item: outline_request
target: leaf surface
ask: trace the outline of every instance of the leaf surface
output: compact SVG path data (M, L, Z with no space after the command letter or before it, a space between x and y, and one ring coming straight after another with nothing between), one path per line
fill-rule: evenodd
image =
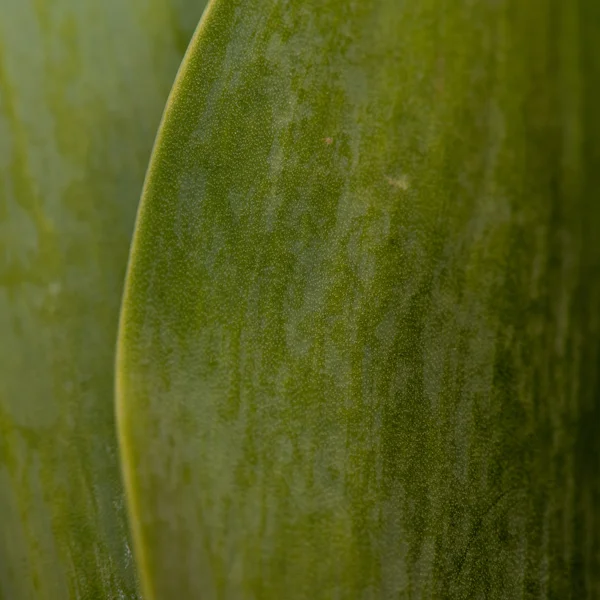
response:
M268 0L216 0L208 10L180 72L152 157L135 236L123 310L118 357L118 419L136 544L147 599L471 598L591 598L599 592L598 445L599 283L598 120L597 114L599 13L596 2L424 0L420 2L325 0L318 3Z
M203 3L191 0L172 5L166 0L1 0L0 19L0 599L9 600L119 599L137 597L135 571L129 547L113 417L114 350L122 285L138 199L160 115L185 48L185 37L200 17Z

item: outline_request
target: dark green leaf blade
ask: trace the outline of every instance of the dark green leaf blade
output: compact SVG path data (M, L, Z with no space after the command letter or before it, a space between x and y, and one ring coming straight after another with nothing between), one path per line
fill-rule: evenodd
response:
M589 435L599 418L597 388L600 249L594 238L600 225L595 144L600 134L593 106L598 81L593 42L600 30L595 2L352 1L328 0L318 3L239 0L213 2L180 73L152 159L135 238L122 316L118 368L119 425L135 534L147 598L585 598L598 592L600 534L593 508L600 498L598 436Z

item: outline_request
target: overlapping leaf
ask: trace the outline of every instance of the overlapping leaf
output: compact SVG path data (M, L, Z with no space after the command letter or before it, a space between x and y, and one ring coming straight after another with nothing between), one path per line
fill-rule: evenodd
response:
M122 282L137 203L149 154L164 103L186 44L186 37L200 17L203 3L190 0L171 5L168 0L55 0L3 0L0 9L0 593L2 600L87 598L137 598L133 561L127 539L113 418L113 357Z

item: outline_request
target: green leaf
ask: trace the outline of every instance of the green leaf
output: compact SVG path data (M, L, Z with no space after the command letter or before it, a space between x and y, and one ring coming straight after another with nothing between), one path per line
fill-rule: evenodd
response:
M148 158L164 104L185 48L184 36L200 17L203 3L190 0L176 8L167 0L2 0L0 27L0 527L0 597L6 600L137 598L135 570L129 547L114 425L113 367L119 304L131 233Z
M134 241L122 315L117 372L118 418L135 542L147 599L198 598L322 599L339 598L591 598L600 590L600 534L596 510L600 500L599 398L596 367L600 364L599 120L597 115L599 8L598 2L426 0L416 2L328 0L316 3L270 0L216 0L205 15L176 83L151 161Z

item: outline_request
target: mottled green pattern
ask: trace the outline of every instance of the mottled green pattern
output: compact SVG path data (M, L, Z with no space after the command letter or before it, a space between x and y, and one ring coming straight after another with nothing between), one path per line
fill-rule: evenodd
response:
M133 562L128 544L114 428L113 370L118 311L130 238L146 166L162 110L185 47L179 12L166 0L0 0L0 599L13 600L119 599L137 597ZM185 7L188 31L198 21L203 1L187 0Z
M148 600L192 599L591 599L600 597L600 467L597 368L600 363L600 243L598 74L599 5L596 0L372 0L216 0L207 14L176 85L152 161L135 238L123 312L118 365L118 415L135 536Z

